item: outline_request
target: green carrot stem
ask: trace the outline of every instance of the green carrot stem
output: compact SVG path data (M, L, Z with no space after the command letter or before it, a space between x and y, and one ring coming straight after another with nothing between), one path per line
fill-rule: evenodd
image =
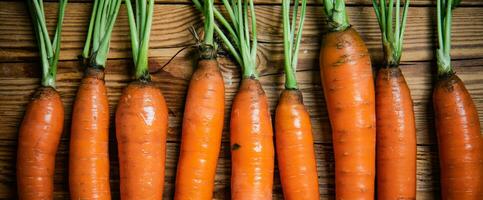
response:
M89 24L86 41L84 47L82 55L83 58L86 59L89 57L90 53L90 48L92 37L95 21L96 20L95 18L99 1L94 1L93 8L91 14L91 18Z
M451 36L452 14L452 10L459 4L460 0L437 0L437 20L438 42L438 48L436 52L436 56L438 69L438 77L444 77L454 73L451 64L451 58L450 54L451 46Z
M213 37L214 33L214 11L213 13L214 1L212 0L206 0L205 6L205 14L204 14L206 17L204 25L205 32L204 34L204 38L203 43L209 45L214 46L214 41Z
M111 0L113 1L112 5L115 12L114 16L112 16L108 18L106 18L106 23L102 26L105 26L105 33L101 35L103 35L103 36L100 41L99 48L96 55L95 56L94 60L95 66L100 66L104 67L107 60L109 49L110 40L112 32L117 16L120 7L121 1L122 0Z
M285 89L298 89L298 85L296 79L296 70L298 59L298 54L302 35L302 31L305 18L306 8L306 0L302 0L302 5L301 9L299 25L296 30L297 19L297 15L292 15L292 24L290 21L290 0L282 0L283 26L284 48L284 59L285 81ZM297 13L298 6L299 2L296 0L293 7L293 13ZM294 33L297 32L297 34Z
M137 58L138 54L133 52L138 52L139 43L138 38L139 40L138 31L137 33L138 27L137 29L136 23L138 20L139 19L135 19L135 17L133 13L132 5L130 0L125 0L126 8L127 8L128 22L130 30L131 42L131 46L133 54L132 54L134 62L135 63L137 63ZM136 10L138 9L137 7Z
M348 16L346 12L344 0L324 0L324 5L326 14L328 18L329 27L330 31L343 31L350 27Z
M403 10L402 21L400 21L400 8L401 0L396 0L395 5L394 4L394 0L389 0L389 3L387 5L385 0L379 0L379 4L377 0L372 0L375 13L378 20L381 32L384 53L385 63L385 67L395 66L399 65L402 54L403 39L404 35L405 28L407 15L409 4L409 0L405 1ZM395 6L395 17L393 17L393 10ZM396 24L393 26L393 22Z
M154 10L154 0L151 0L140 2L136 0L136 11L135 15L130 0L126 0L126 4L128 15L128 19L130 30L131 39L131 43L133 58L135 66L135 78L138 80L150 80L150 76L148 68L148 57L149 43L150 35L152 27L152 22Z
M86 42L82 54L82 58L90 60L90 67L95 67L104 68L108 56L110 40L112 33L113 28L120 8L121 0L94 0L94 3L90 21L86 39Z
M47 87L51 87L55 88L55 83L57 71L57 67L59 56L60 50L61 32L65 10L67 0L59 0L58 19L54 36L52 44L51 42L46 25L43 2L42 0L29 0L27 2L29 10L31 14L32 20L33 25L41 59L42 73L41 85Z

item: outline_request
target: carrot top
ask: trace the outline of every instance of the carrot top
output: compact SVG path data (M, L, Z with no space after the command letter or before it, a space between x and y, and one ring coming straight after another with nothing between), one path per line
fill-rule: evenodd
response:
M51 43L50 37L48 33L44 11L43 0L28 0L27 2L29 10L30 11L34 28L41 59L42 71L42 75L41 86L49 86L55 88L55 83L60 50L61 33L63 20L64 16L65 8L67 4L67 0L59 0L58 20L54 37L53 41Z
M135 0L135 8L136 10L134 14L133 10L132 5L130 0L125 0L128 16L128 20L130 29L132 52L133 58L135 66L135 78L137 79L150 80L150 75L148 69L148 59L149 41L152 24L153 13L154 9L154 0Z
M460 0L437 0L437 21L438 43L438 48L436 54L438 69L438 76L441 77L447 76L453 73L453 69L451 66L451 59L450 55L451 43L451 35L452 15L452 11L460 2Z
M376 16L378 20L382 35L383 46L384 52L385 61L387 66L395 66L399 65L402 53L402 48L407 15L407 13L409 6L409 0L405 1L404 9L402 15L402 23L400 20L400 12L401 0L396 0L396 5L394 4L394 0L389 0L387 5L385 0L379 0L379 4L377 0L373 0L373 5L375 12ZM393 11L394 5L395 7L395 20L393 17ZM395 21L395 25L393 25L393 21Z
M283 14L283 27L284 49L284 67L286 79L285 82L285 89L298 89L295 72L298 60L298 53L302 35L302 31L305 17L306 7L306 0L302 0L302 6L300 16L300 20L298 28L296 29L298 8L299 4L298 0L294 3L292 17L292 22L290 22L290 0L283 0L283 4L282 8ZM295 35L296 30L297 34Z
M344 0L324 0L324 6L326 14L328 18L329 28L332 32L345 30L350 27L348 16L346 12Z
M214 29L223 42L224 46L230 53L241 67L243 73L243 77L250 77L257 78L256 65L257 38L256 23L256 16L254 8L253 0L245 0L242 4L242 0L222 0L224 6L229 20L215 8L213 6L214 16L222 26L228 33L226 35L216 23ZM197 0L192 0L196 8L202 11L202 4ZM249 24L251 22L251 28L252 36L250 40L250 29ZM248 12L250 12L251 21L248 20Z
M93 8L88 30L87 36L84 48L82 54L83 60L89 60L90 67L104 68L108 53L109 49L110 39L111 35L120 6L122 0L94 0Z
M194 1L196 7L200 10L205 17L204 22L204 37L202 43L199 47L200 52L201 54L201 58L206 59L211 59L216 57L217 49L217 45L214 40L215 21L214 16L214 1L212 0L205 0L204 5L203 3L203 8L201 8L200 2L196 0L192 0ZM219 11L218 14L220 14Z

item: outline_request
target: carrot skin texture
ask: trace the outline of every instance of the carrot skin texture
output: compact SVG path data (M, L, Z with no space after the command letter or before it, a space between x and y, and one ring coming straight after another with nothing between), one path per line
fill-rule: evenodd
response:
M216 173L216 166L219 154L224 121L224 83L223 78L218 66L216 59L203 59L198 62L198 67L192 76L188 91L183 119L182 138L181 142L180 155L178 163L176 181L175 194L174 199L179 200L188 200L192 199L205 200L211 200L214 186L214 180Z
M357 32L352 27L347 30L329 33L324 36L320 54L320 72L330 121L332 129L333 142L335 157L335 169L336 199L374 199L375 168L375 136L376 132L375 125L375 97L374 84L369 53L363 41Z
M470 95L459 77L453 74L448 77L438 80L433 91L433 100L435 115L435 119L440 159L442 200L473 200L482 199L483 177L483 149L481 141L480 124L476 108Z
M274 156L273 133L267 98L258 80L250 78L244 78L234 99L232 105L230 138L232 163L231 190L231 198L235 200L245 200L272 199L273 174L274 170Z
M17 153L17 180L18 198L21 200L53 199L53 183L55 163L55 157L60 139L63 130L64 110L60 96L56 90L50 87L41 87L36 92L33 98L28 105L22 122L19 129L19 137Z
M109 109L103 69L98 69L88 68L85 76L82 81L77 93L73 109L70 140L69 159L69 178L70 194L72 199L111 199L110 191L109 172L108 140L109 136Z
M154 86L151 82L136 81L129 84L124 90L118 105L116 115L116 132L118 147L120 170L120 187L121 199L131 199L135 200L142 199L162 199L164 181L166 149L166 140L168 125L168 114L166 102L160 90Z
M377 163L377 182L378 188L377 193L378 199L406 199L404 200L416 199L416 131L413 104L409 88L399 67L384 67L379 70L376 82L376 95L377 137L377 143Z
M275 120L275 129L276 149L277 157L284 197L287 200L296 200L300 199L309 200L318 200L320 197L318 183L317 169L313 143L312 129L309 115L303 103L302 93L298 90L284 90L281 95L276 111Z

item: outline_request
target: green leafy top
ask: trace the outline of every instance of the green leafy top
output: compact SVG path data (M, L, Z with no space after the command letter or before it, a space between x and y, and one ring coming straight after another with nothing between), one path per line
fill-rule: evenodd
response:
M214 16L228 33L226 35L216 23L214 29L221 39L225 47L230 53L241 67L242 69L244 78L251 77L255 78L258 77L256 70L257 33L256 28L256 17L253 0L245 0L242 4L242 0L222 0L224 6L228 16L226 17L215 8L213 8L214 12ZM192 0L198 10L202 10L202 5L200 1L196 0ZM250 28L249 24L251 21L251 28L252 36L250 40ZM251 19L249 22L249 16L250 15Z
M450 55L451 45L451 35L452 15L452 11L460 2L460 0L437 0L437 21L438 43L438 48L436 54L438 69L438 76L446 76L453 73L453 70L451 66L451 59Z
M134 14L130 0L125 0L128 13L129 22L131 39L132 51L133 58L135 65L135 78L138 79L150 80L150 75L148 69L148 55L150 34L152 25L153 14L154 8L154 0L135 0L135 8L136 10Z
M86 40L82 55L83 59L89 59L90 67L103 68L105 67L105 63L107 59L108 54L111 35L119 10L121 2L121 0L94 0L94 3Z
M295 73L298 60L298 53L302 35L302 31L305 17L306 9L306 0L302 0L302 4L299 25L297 31L296 29L298 8L299 4L298 0L294 3L292 17L292 22L290 22L290 0L283 0L283 27L284 49L284 66L286 79L285 86L286 89L298 89ZM295 35L296 30L297 34Z
M31 14L33 24L36 38L40 53L42 69L42 78L41 82L42 86L49 86L55 88L55 83L56 77L57 67L60 51L61 32L65 10L67 4L67 0L60 0L59 3L58 20L54 37L52 43L47 29L44 11L43 0L27 0L28 7Z
M379 24L381 30L384 52L385 61L387 66L398 66L401 58L403 42L405 28L408 8L409 8L409 0L405 1L404 9L402 15L402 21L400 21L400 8L401 4L400 0L396 0L395 4L394 6L394 0L388 0L388 5L386 0L379 0L379 4L376 0L373 0L373 4L374 8ZM393 18L393 11L395 5L395 20ZM395 24L393 25L394 20Z
M343 31L350 27L348 16L346 12L345 4L344 0L324 0L324 5L325 11L329 21L329 25L330 31Z

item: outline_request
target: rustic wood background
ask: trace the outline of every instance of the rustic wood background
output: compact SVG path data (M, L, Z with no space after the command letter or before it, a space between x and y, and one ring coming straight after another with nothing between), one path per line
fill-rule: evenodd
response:
M16 198L15 163L18 126L22 119L25 107L35 89L39 86L40 68L36 45L30 20L25 3L19 0L1 0L0 5L0 199ZM180 127L186 90L193 68L193 50L184 51L162 70L162 65L181 48L195 43L188 30L189 26L201 27L201 17L188 0L157 0L151 38L150 65L154 81L162 90L169 106L170 116L166 170L165 199L172 198L180 136ZM418 145L417 178L418 199L439 199L438 159L431 104L431 90L434 66L435 22L434 0L413 0L409 12L402 63L402 68L411 89L415 107ZM312 119L318 168L321 198L332 199L334 195L334 162L332 154L330 129L318 72L318 56L321 35L327 30L321 3L315 0L310 0L299 58L300 62L297 77ZM67 7L64 24L57 84L65 106L65 129L57 156L55 180L55 199L67 199L69 195L67 182L68 146L72 103L84 69L77 60L83 46L91 8L91 0L71 0ZM480 122L483 118L483 0L465 0L454 14L452 63L472 95L480 113ZM282 68L283 51L281 27L281 0L256 0L256 8L259 40L258 65L263 86L268 95L272 111L277 101L279 93L283 86L283 72ZM111 115L110 155L111 163L111 184L113 195L117 200L119 193L119 175L117 154L112 116L123 87L129 82L132 65L130 57L130 41L125 10L122 6L113 34L106 75ZM370 0L348 0L348 11L352 23L366 41L371 53L375 68L381 61L380 34ZM222 149L217 169L215 199L225 199L229 196L230 172L230 163L228 131L225 127ZM240 77L238 68L226 58L219 58L226 85L226 115L228 119L232 99L237 89ZM55 24L57 5L54 0L45 4L49 29L53 30ZM275 173L274 199L282 199L282 191L277 173Z

